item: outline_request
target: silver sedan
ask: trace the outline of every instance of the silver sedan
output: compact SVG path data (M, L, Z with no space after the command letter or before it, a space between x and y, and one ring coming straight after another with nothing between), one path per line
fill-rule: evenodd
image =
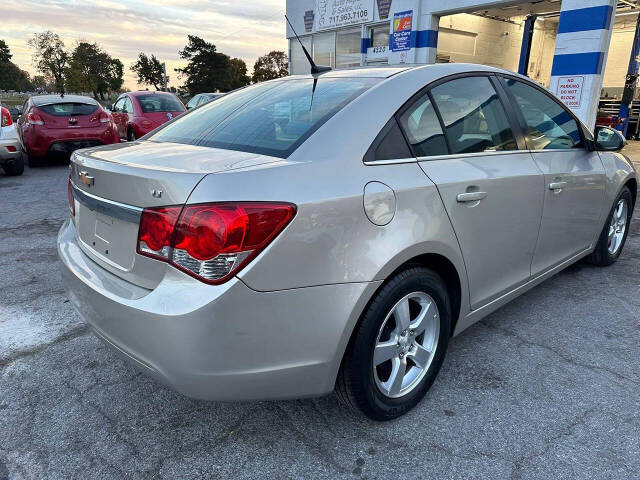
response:
M637 195L637 176L630 162L620 153L625 141L613 129L597 128L594 136L556 97L524 77L485 66L453 64L400 68L357 69L274 80L240 90L178 118L136 142L78 151L72 158L69 182L70 217L59 232L58 245L69 299L99 337L138 368L188 396L214 400L245 400L321 396L336 390L345 403L378 420L393 419L414 407L429 389L442 365L450 338L544 280L582 258L600 267L613 264L622 252Z

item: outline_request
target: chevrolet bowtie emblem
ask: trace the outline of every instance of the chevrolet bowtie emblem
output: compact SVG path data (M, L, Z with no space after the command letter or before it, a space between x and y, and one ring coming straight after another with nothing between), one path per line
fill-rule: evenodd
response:
M90 176L87 171L83 171L79 172L79 178L80 180L85 186L90 187L94 184L94 177Z

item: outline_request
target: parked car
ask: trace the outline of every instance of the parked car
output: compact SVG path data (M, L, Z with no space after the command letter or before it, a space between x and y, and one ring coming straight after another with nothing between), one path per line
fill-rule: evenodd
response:
M191 98L186 107L189 110L208 103L224 96L224 93L202 93L198 94Z
M24 165L22 155L22 147L12 118L10 114L10 110L4 107L0 107L0 163L6 175L11 176L21 175L24 169Z
M444 64L419 67L360 69L272 80L239 90L178 119L137 143L85 150L74 155L69 178L70 217L59 231L58 246L66 289L75 308L109 346L141 370L191 397L218 400L276 399L325 395L336 389L342 399L375 420L387 420L403 414L416 405L431 386L443 362L450 337L581 258L601 267L614 263L622 253L637 195L638 176L629 160L619 152L626 142L614 129L598 127L596 137L552 94L523 76L480 65Z
M186 109L182 103L174 94L167 92L157 92L139 91L122 94L110 109L112 113L121 139L132 141L143 136L172 119L184 113Z
M49 153L58 153L69 154L78 149L115 143L119 141L113 120L110 114L103 109L98 102L89 97L74 95L43 95L30 97L23 106L23 112L18 121L18 131L28 157L29 166L39 165Z

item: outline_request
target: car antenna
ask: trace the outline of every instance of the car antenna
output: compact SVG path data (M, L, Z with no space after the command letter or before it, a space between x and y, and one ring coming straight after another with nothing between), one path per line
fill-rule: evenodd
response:
M333 70L330 66L317 66L309 53L303 44L300 38L291 23L286 14L285 13L285 18L288 23L301 46L305 55L311 66L311 74L316 75Z

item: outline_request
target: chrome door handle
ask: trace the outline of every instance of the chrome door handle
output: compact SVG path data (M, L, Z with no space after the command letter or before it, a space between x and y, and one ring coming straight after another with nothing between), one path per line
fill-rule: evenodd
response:
M558 182L553 182L549 184L549 189L554 191L558 191L563 189L569 184L565 181L560 181Z
M458 194L456 198L457 202L462 203L473 202L482 200L487 197L487 192L469 192L467 193Z

